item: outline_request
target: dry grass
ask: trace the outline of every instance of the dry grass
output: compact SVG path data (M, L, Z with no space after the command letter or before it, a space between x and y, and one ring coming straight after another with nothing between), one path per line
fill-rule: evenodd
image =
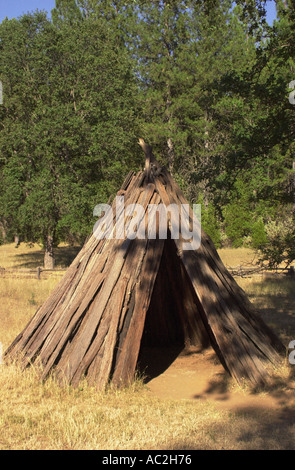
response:
M234 249L230 248L221 248L218 252L225 266L234 268L241 265L245 265L250 263L255 262L256 257L254 251L249 248L238 248Z
M0 412L0 449L7 449L170 449L183 443L187 446L196 445L194 437L198 436L198 447L210 447L211 440L209 430L213 433L216 425L223 420L222 413L217 411L209 404L198 404L187 402L163 401L150 397L139 383L124 391L111 391L100 393L86 385L74 390L70 388L62 389L50 380L41 385L32 370L22 373L14 366L4 368L0 377L1 389Z
M0 267L8 269L9 268L23 269L36 268L43 265L44 257L44 252L38 244L28 244L22 243L16 249L15 244L0 245ZM78 252L81 247L76 246L70 247L64 244L60 244L55 250L56 262L56 268L64 268L68 266Z
M0 278L0 315L1 319L0 342L2 342L4 348L6 348L20 331L24 328L37 309L50 294L58 281L55 277L43 280L27 279Z
M271 393L276 401L276 408L269 408L265 400L265 406L246 406L250 391L245 389L245 406L232 409L223 407L212 399L174 400L154 397L141 380L121 391L111 389L103 393L82 383L76 390L70 387L60 388L52 379L41 384L33 368L21 372L18 366L1 364L0 369L0 449L128 449L182 450L187 449L294 449L295 435L295 408L286 394L281 394L278 388ZM0 341L5 349L25 325L55 286L57 279L36 280L0 278ZM295 300L292 281L272 282L259 280L242 280L243 287L275 326L282 337L295 336L294 311ZM12 246L0 246L0 266L18 266L39 263L39 247L29 248L22 244L17 250ZM236 257L246 254L234 252L234 262L227 263L233 266L236 262ZM230 252L227 256L230 262Z

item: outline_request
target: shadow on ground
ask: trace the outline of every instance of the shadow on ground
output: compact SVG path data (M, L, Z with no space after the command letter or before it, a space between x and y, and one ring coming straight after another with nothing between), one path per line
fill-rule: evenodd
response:
M15 259L19 262L13 267L18 268L29 268L33 269L43 265L44 261L44 250L40 249L38 252L34 251L20 254L16 254ZM55 248L55 266L62 268L67 268L72 262L80 251L82 247L80 246L63 246Z
M247 294L249 298L258 310L260 315L263 319L279 336L282 342L287 346L291 340L295 339L295 279L280 275L273 278L267 279L251 284L247 290Z
M269 410L257 407L245 407L243 408L238 408L220 423L218 421L203 429L200 437L200 433L196 439L192 436L187 436L188 439L172 441L162 448L172 450L176 449L180 450L294 450L295 444L295 410L287 407L279 410L273 413Z

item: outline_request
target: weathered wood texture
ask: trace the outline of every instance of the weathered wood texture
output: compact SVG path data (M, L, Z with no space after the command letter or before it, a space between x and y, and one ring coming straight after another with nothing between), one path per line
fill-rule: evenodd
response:
M167 221L157 215L159 204L169 205L174 204L180 208L182 204L188 204L179 188L166 169L157 168L157 174L129 173L117 195L124 196L125 208L130 204L140 204L144 209L144 215L137 223L137 229L146 235L142 237L117 239L113 238L99 240L92 234L54 291L7 350L5 356L7 360L19 360L24 367L34 363L39 366L41 378L46 379L51 373L62 383L69 383L76 386L84 376L99 388L104 388L111 380L117 387L129 383L134 377L141 345L146 341L150 344L192 344L202 348L211 344L223 365L238 382L244 378L258 384L267 378L267 365L281 362L281 354L285 349L276 336L262 321L245 294L223 265L209 237L203 231L200 248L194 251L183 249L184 238L172 239L169 229L167 241L158 237ZM117 216L113 210L114 231L123 223L132 229L132 219L122 210ZM154 222L157 227L157 238L150 238L148 222ZM190 207L187 213L192 230L193 213ZM174 222L169 218L168 227ZM115 209L115 199L111 208ZM152 210L147 210L151 204Z

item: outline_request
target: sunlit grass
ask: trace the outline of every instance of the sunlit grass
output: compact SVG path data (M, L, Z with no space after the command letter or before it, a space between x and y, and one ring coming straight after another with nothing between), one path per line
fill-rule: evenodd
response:
M54 277L47 279L21 279L9 278L0 278L0 316L1 320L0 327L0 341L5 349L12 341L17 334L23 329L34 314L54 289L59 279Z
M35 243L35 244L22 243L16 248L15 244L0 245L0 267L7 269L11 268L16 269L35 269L43 266L44 258L44 251L40 245ZM62 243L55 249L56 263L56 268L64 268L68 266L78 252L81 247L70 247L63 243Z
M234 249L230 248L223 248L218 251L219 255L224 263L227 267L235 268L242 265L247 265L253 262L254 264L257 259L255 252L249 248L238 248Z
M89 387L85 384L77 389L61 388L50 380L43 384L39 382L32 369L22 373L16 366L2 367L0 374L1 397L0 404L0 449L160 449L178 448L179 445L191 448L211 447L213 441L208 433L208 426L213 434L215 428L224 418L224 414L216 410L211 403L176 402L172 400L163 401L149 396L147 391L140 385L120 391L111 390L103 393Z

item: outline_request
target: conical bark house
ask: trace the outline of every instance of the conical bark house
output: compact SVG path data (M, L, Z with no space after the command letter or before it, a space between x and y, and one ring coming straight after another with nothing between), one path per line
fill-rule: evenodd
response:
M193 229L194 215L178 186L165 168L160 168L150 153L148 147L143 146L146 153L146 169L136 174L130 171L117 195L124 204L118 206L118 197L113 200L111 216L105 219L104 228L108 228L108 237L100 238L94 233L86 243L54 291L4 354L6 358L20 361L24 367L33 363L40 364L42 380L52 373L59 380L76 386L83 377L100 389L110 382L120 387L132 381L137 367L140 349L143 343L154 345L189 344L205 347L211 345L225 368L238 382L245 378L256 384L265 381L269 364L280 364L285 349L277 337L258 316L252 304L222 263L210 238L202 230L200 247L193 249L184 249L185 240L182 234L173 237L173 217L164 218L157 215L159 206L179 208L179 214L185 207L189 228ZM123 209L129 206L142 209L136 222L137 234L135 238L122 231L122 227L133 229L134 219ZM158 236L167 229L167 238Z

